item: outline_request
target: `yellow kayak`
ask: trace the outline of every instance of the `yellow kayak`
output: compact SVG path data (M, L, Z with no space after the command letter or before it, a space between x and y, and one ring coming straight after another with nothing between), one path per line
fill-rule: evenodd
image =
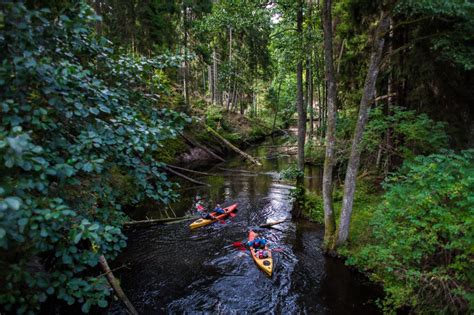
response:
M257 254L258 252L252 246L250 249L251 254L253 258L253 259L260 269L262 269L267 275L271 277L272 276L273 266L272 252L269 250L268 246L265 246L264 250L267 252L268 256L267 258L258 258ZM252 229L249 233L248 237L248 241L253 241L257 236L257 235Z
M231 206L222 209L226 212L224 214L218 215L214 212L211 213L211 215L215 216L215 219L207 219L201 218L197 220L190 224L189 228L193 229L205 226L224 218L236 209L238 204L229 205Z

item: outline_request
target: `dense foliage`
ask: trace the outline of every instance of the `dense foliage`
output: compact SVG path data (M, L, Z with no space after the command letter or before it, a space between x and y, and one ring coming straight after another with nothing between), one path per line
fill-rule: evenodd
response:
M440 313L468 313L474 311L474 302L472 291L474 258L472 250L474 245L474 201L472 193L474 189L474 150L468 150L457 154L450 152L417 157L413 161L405 163L399 172L389 177L385 183L386 192L381 203L371 215L370 223L371 239L366 240L367 244L360 247L349 261L372 273L375 280L383 282L387 296L384 304L386 311L393 311L400 307L407 305L417 312Z
M107 0L82 1L28 0L21 3L2 3L0 9L0 243L0 303L4 310L36 311L46 299L82 305L84 312L95 306L106 307L109 293L104 277L94 277L100 254L113 259L126 244L120 226L125 219L124 208L148 201L167 203L177 196L162 166L173 161L177 152L187 145L174 138L188 119L170 108L203 117L198 119L237 144L294 124L297 106L301 117L308 114L307 125L305 160L324 164L328 113L328 82L325 71L322 7L328 1L260 0ZM357 185L349 245L341 252L353 258L349 261L372 272L375 279L383 282L388 295L385 306L388 312L407 305L417 312L435 312L438 308L448 313L472 311L472 221L473 150L456 154L442 149L462 150L472 145L474 88L474 6L471 1L411 0L386 1L356 0L333 0L332 11L334 74L337 80L335 165L341 179L348 159L371 52L374 31L382 12L390 16L389 31L382 34L385 41L375 95L361 145L362 182ZM295 195L309 217L322 223L323 214L322 197L298 190ZM286 181L300 178L303 173L292 166L280 174ZM335 213L339 212L343 195L336 182L333 196ZM398 172L385 180L385 195L379 185L392 172ZM207 141L205 131L196 135L203 142Z
M84 312L94 304L104 308L107 304L105 297L109 294L104 277L96 277L83 271L97 265L99 256L114 257L125 244L125 238L119 227L124 218L122 204L135 204L147 198L166 203L176 196L166 175L160 169L161 164L154 156L162 141L174 137L186 118L174 112L159 108L156 92L159 81L155 71L164 66L163 60L140 58L114 53L106 39L94 37L93 26L97 19L90 7L81 2L56 16L46 9L29 11L21 4L7 4L2 14L4 20L0 30L0 49L2 53L0 77L0 104L1 116L0 139L0 245L2 249L0 267L0 303L6 311L16 308L19 313L38 309L40 304L50 297L70 303L80 303Z

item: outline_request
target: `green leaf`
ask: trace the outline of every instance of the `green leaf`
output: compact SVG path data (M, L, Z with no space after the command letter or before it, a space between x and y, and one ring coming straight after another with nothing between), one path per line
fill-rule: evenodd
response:
M8 197L4 200L8 206L13 210L19 210L19 209L21 205L21 199L20 199L16 197Z
M95 115L98 115L99 114L99 110L96 108L89 108L89 112Z
M73 241L75 244L79 243L80 239L81 240L83 233L84 232L80 232L76 234L73 240Z
M93 224L89 227L90 232L91 231L94 231L98 229L99 229L100 225L96 223L95 223Z
M83 304L81 308L82 312L87 313L89 313L91 305L90 301L89 300L87 301Z

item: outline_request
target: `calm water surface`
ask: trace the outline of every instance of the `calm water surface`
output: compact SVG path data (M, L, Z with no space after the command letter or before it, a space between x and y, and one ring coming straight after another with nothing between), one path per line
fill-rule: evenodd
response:
M194 198L199 195L211 205L221 202L222 206L239 203L237 215L222 224L218 223L192 231L188 227L190 222L130 228L127 232L128 246L114 263L115 267L125 265L129 267L118 269L115 273L120 280L124 290L140 314L319 314L379 314L374 302L380 295L380 291L359 274L349 270L342 261L324 256L320 248L324 231L322 226L305 221L290 221L292 204L291 191L293 187L279 180L279 171L288 167L295 159L291 156L279 154L271 140L249 150L249 154L261 157L264 165L258 168L248 165L238 157L231 158L227 162L202 169L215 175L197 179L210 183L211 187L190 187L182 189L182 199L172 207L177 216L188 214L191 210ZM231 246L232 242L245 240L249 229L254 229L270 241L271 247L279 249L274 254L274 273L271 279L257 268L248 252L240 251ZM315 191L320 190L321 171L317 168L309 168L306 172L306 186ZM159 217L160 209L147 209L137 215L137 219L145 217ZM270 229L259 229L260 224L285 219L289 221ZM122 314L126 311L117 301L110 310L111 314ZM222 169L247 170L249 173L224 170Z

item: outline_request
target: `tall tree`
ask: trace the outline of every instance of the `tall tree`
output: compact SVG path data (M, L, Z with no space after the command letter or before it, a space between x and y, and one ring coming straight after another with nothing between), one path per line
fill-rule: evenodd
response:
M302 0L298 0L297 5L297 39L298 43L296 72L297 86L297 95L296 104L298 116L298 150L297 161L299 173L297 180L297 188L299 192L297 197L298 201L295 204L293 214L297 219L301 214L301 210L300 202L304 196L304 168L305 164L304 155L304 150L306 134L306 111L303 96L303 68L302 53L303 31L303 5Z
M333 168L335 161L336 129L336 84L334 71L333 56L332 13L331 15L332 5L332 0L325 0L323 6L323 18L324 48L325 76L327 86L327 121L326 144L326 149L323 176L323 203L324 211L325 231L324 240L326 248L330 246L334 238L336 230L335 219L332 196L333 186Z
M374 99L375 93L375 86L380 67L380 63L385 40L385 36L389 26L389 14L383 9L380 14L380 21L373 35L373 42L369 65L365 81L363 93L360 103L358 118L352 142L350 157L347 168L344 185L344 192L342 210L340 218L340 223L338 229L338 235L336 245L341 245L347 240L349 233L349 228L353 205L354 195L356 184L356 178L359 166L361 153L361 143L364 130L368 120L368 113L370 106Z

